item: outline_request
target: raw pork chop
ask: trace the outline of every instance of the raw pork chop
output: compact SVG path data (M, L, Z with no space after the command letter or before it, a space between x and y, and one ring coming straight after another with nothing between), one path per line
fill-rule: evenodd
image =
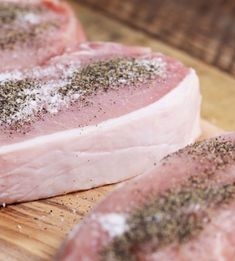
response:
M67 48L73 48L77 43L85 40L84 34L80 24L79 24L70 8L66 3L53 0L0 0L0 71L3 71L28 67L43 63L51 57L62 53Z
M121 181L143 173L151 168L153 164L167 154L180 148L196 139L200 132L199 119L200 115L200 96L198 79L194 71L186 67L177 61L158 53L152 53L148 48L130 47L109 43L87 43L80 45L80 49L76 52L55 58L46 66L20 72L0 74L0 97L2 101L0 111L0 122L1 126L0 135L0 202L8 203L38 199Z
M60 252L57 261L71 261L75 260L84 261L189 261L234 261L235 250L235 133L228 135L193 144L165 158L149 173L129 182L111 194L84 220L82 225L74 230Z

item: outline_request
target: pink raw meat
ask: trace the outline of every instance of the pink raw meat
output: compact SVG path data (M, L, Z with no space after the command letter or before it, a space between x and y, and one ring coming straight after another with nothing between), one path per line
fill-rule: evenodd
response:
M82 28L71 9L66 3L53 0L0 0L0 71L4 71L16 69L20 69L37 65L42 64L50 58L63 53L66 49L69 50L73 49L79 42L85 41L85 36Z
M38 199L121 181L143 173L150 169L154 163L169 153L178 149L195 140L200 133L200 95L198 79L195 72L174 59L158 53L152 53L150 49L138 47L129 47L112 43L82 43L76 52L52 59L46 66L23 71L18 71L0 74L0 97L2 101L0 109L0 202L8 203Z
M205 141L198 142L166 157L150 172L127 183L112 193L84 220L82 224L74 229L60 251L56 259L58 261L168 261L172 260L177 261L233 261L235 254L235 170L235 132Z

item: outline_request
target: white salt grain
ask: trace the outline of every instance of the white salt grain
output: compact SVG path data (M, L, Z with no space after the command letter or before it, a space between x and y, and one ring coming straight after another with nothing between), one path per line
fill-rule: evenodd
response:
M128 225L127 225L125 216L121 214L115 213L112 213L108 214L103 214L98 216L98 220L102 227L110 236L111 237L119 236L123 234L124 232L128 230Z
M40 22L40 16L37 15L33 13L28 13L23 16L21 16L21 19L24 21L28 22L32 24L39 24Z

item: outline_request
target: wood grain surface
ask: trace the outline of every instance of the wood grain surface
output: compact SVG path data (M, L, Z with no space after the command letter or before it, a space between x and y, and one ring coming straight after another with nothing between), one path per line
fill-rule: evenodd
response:
M215 66L235 76L235 0L177 0L179 1L171 0L128 0L124 1L112 0L81 0L79 1L91 7L117 19L135 28L137 28L160 40L185 51L190 54Z
M106 186L100 188L58 197L27 203L9 206L5 208L0 208L0 261L11 261L17 260L22 261L47 260L51 260L66 235L70 230L74 224L78 223L90 210L99 201L106 195L108 191L112 190L115 186ZM203 117L208 121L203 121L204 138L221 132L221 130L207 122L209 121L227 130L235 130L235 79L202 62L159 42L152 38L140 32L137 32L113 20L86 8L78 5L73 2L74 7L79 14L90 40L110 40L132 44L136 44L150 46L156 51L160 51L178 58L190 66L196 68L200 76L203 96L202 113Z

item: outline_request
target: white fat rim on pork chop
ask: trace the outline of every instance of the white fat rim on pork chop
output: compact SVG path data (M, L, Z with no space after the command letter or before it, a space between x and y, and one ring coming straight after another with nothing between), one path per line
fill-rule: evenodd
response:
M95 125L55 133L0 147L0 158L4 167L0 171L0 202L10 203L45 198L70 192L87 189L107 184L116 183L147 172L154 167L154 164L168 154L181 148L194 141L200 134L200 107L201 99L198 78L194 70L190 70L188 74L174 89L152 104L117 118L111 119Z
M173 105L178 102L175 98L180 96L184 97L184 94L187 93L188 89L193 92L196 88L197 96L201 94L199 94L198 78L194 70L190 68L190 72L188 74L179 85L167 94L157 101L149 105L142 108L126 114L114 119L110 119L99 124L80 128L76 128L71 130L62 131L55 133L34 138L21 142L13 144L0 147L0 155L2 155L27 148L33 147L44 144L53 143L58 141L61 142L62 138L65 143L67 139L68 140L75 138L81 138L87 135L91 135L94 133L106 131L110 128L115 128L116 126L130 122L132 120L140 119L152 113L163 110ZM192 130L190 142L200 135L200 128L198 122L196 122L195 126L192 126ZM174 94L177 93L177 95Z

